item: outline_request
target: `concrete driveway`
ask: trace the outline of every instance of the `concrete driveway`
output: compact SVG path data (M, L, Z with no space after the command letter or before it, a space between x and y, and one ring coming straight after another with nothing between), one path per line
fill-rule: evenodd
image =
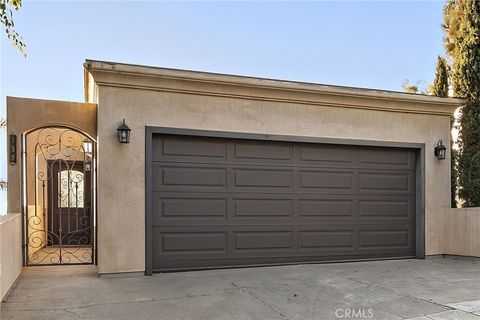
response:
M205 320L290 319L413 319L417 320L438 319L480 319L480 260L436 257L423 260L405 260L347 263L318 264L203 271L158 274L151 277L140 275L98 277L91 267L48 267L26 268L17 285L2 305L1 319L103 319L126 319Z

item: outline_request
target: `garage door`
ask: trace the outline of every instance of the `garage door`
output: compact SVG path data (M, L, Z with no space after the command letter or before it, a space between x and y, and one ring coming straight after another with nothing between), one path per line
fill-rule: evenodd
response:
M157 134L152 137L151 182L151 256L153 271L285 263L415 256L415 151L410 149L369 147L218 138Z

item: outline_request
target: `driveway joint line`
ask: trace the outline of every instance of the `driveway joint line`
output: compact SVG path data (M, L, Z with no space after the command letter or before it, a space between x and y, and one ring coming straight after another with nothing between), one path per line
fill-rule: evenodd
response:
M260 298L252 292L248 290L248 289L237 284L233 281L230 280L232 286L237 289L241 291L239 292L245 293L256 300L257 300L270 309L275 313L282 317L283 319L288 320L290 319L285 315L279 311L274 308L274 306L268 303L262 299Z

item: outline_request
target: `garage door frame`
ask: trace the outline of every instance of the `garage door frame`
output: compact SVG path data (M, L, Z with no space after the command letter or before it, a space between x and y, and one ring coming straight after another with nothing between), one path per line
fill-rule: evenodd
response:
M311 143L343 145L406 148L415 150L416 190L416 206L415 210L416 218L416 258L421 259L425 258L425 204L424 200L425 186L425 144L417 143L365 140L355 139L328 138L284 135L233 132L217 131L145 126L145 204L146 208L145 213L145 275L152 275L153 271L152 232L152 169L153 135L158 134L183 135L204 137L242 139L271 141Z

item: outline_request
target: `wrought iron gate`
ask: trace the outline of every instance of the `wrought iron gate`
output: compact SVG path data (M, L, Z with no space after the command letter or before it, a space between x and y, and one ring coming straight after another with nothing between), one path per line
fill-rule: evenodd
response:
M94 190L95 146L94 141L76 130L60 127L48 127L31 132L26 135L23 143L24 186L24 248L26 265L91 264L95 262L95 230L94 225L95 215Z

